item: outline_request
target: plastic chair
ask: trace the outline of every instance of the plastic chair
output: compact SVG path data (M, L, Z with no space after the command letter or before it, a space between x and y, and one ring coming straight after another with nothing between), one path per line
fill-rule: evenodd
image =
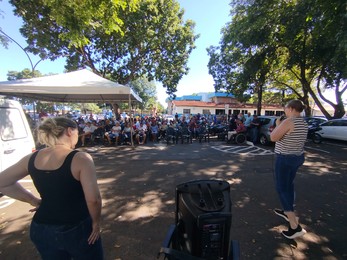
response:
M192 135L188 128L189 127L182 127L180 131L181 143L182 145L186 139L187 143L192 143Z
M201 143L203 139L205 142L209 142L209 138L210 136L208 130L205 126L202 125L202 127L201 125L198 131L198 137L199 143Z
M173 144L177 144L178 140L176 130L172 127L168 127L166 131L166 141L168 146L171 141Z

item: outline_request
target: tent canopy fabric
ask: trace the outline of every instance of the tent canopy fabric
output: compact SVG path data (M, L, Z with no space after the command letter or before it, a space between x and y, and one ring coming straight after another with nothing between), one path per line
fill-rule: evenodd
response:
M131 88L106 79L101 77L86 69L78 71L55 75L36 78L11 81L6 81L0 82L0 95L6 95L10 96L30 98L42 101L64 102L68 103L81 102L81 103L118 102L126 103L131 102L142 102L142 100Z

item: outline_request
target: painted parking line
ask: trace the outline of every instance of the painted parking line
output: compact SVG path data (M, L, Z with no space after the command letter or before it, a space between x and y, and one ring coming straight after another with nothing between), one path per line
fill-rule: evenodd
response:
M14 203L15 201L15 199L10 198L6 196L3 196L0 200L0 209L4 208Z
M222 145L218 146L211 146L211 148L222 152L235 154L246 155L273 155L274 153L272 151L255 146L240 146L234 145L236 146L225 145Z
M16 200L9 197L5 195L4 195L0 197L0 209L6 208L7 207L14 203ZM31 191L27 189L27 191L31 192ZM22 181L23 183L23 180L19 180Z
M306 146L305 145L305 149L313 150L316 151L330 154L330 152L325 150L312 147Z

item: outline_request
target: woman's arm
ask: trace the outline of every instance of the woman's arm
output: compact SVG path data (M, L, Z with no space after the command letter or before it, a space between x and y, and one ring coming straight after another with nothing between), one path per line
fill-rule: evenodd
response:
M30 211L35 211L40 204L41 200L33 195L32 193L22 187L17 181L21 179L28 175L28 170L27 168L29 160L32 154L29 154L20 160L20 161L6 169L0 173L0 192L14 199L22 201L30 204L35 207L35 208Z
M294 126L294 125L291 119L288 118L282 121L281 121L279 117L276 121L276 126L274 130L272 131L270 135L271 141L275 142L280 140L286 133L291 132Z
M88 153L78 152L73 161L72 172L78 172L79 179L81 183L89 212L92 220L93 226L92 232L88 240L89 244L93 244L100 236L100 230L101 212L102 202L100 194L97 183L96 172L94 163L92 157Z

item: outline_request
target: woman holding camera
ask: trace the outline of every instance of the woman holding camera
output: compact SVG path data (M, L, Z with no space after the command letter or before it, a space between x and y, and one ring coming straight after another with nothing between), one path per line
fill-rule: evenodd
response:
M282 206L282 210L276 209L273 211L290 223L287 231L282 231L282 235L287 238L292 239L304 235L306 232L300 225L294 211L294 202L295 198L294 181L298 169L304 162L304 145L306 141L308 128L306 123L301 116L301 113L305 107L301 101L297 100L291 100L285 107L285 118L278 118L276 122L276 127L271 134L271 140L275 142L275 152L276 156L275 167L275 175L276 187Z

